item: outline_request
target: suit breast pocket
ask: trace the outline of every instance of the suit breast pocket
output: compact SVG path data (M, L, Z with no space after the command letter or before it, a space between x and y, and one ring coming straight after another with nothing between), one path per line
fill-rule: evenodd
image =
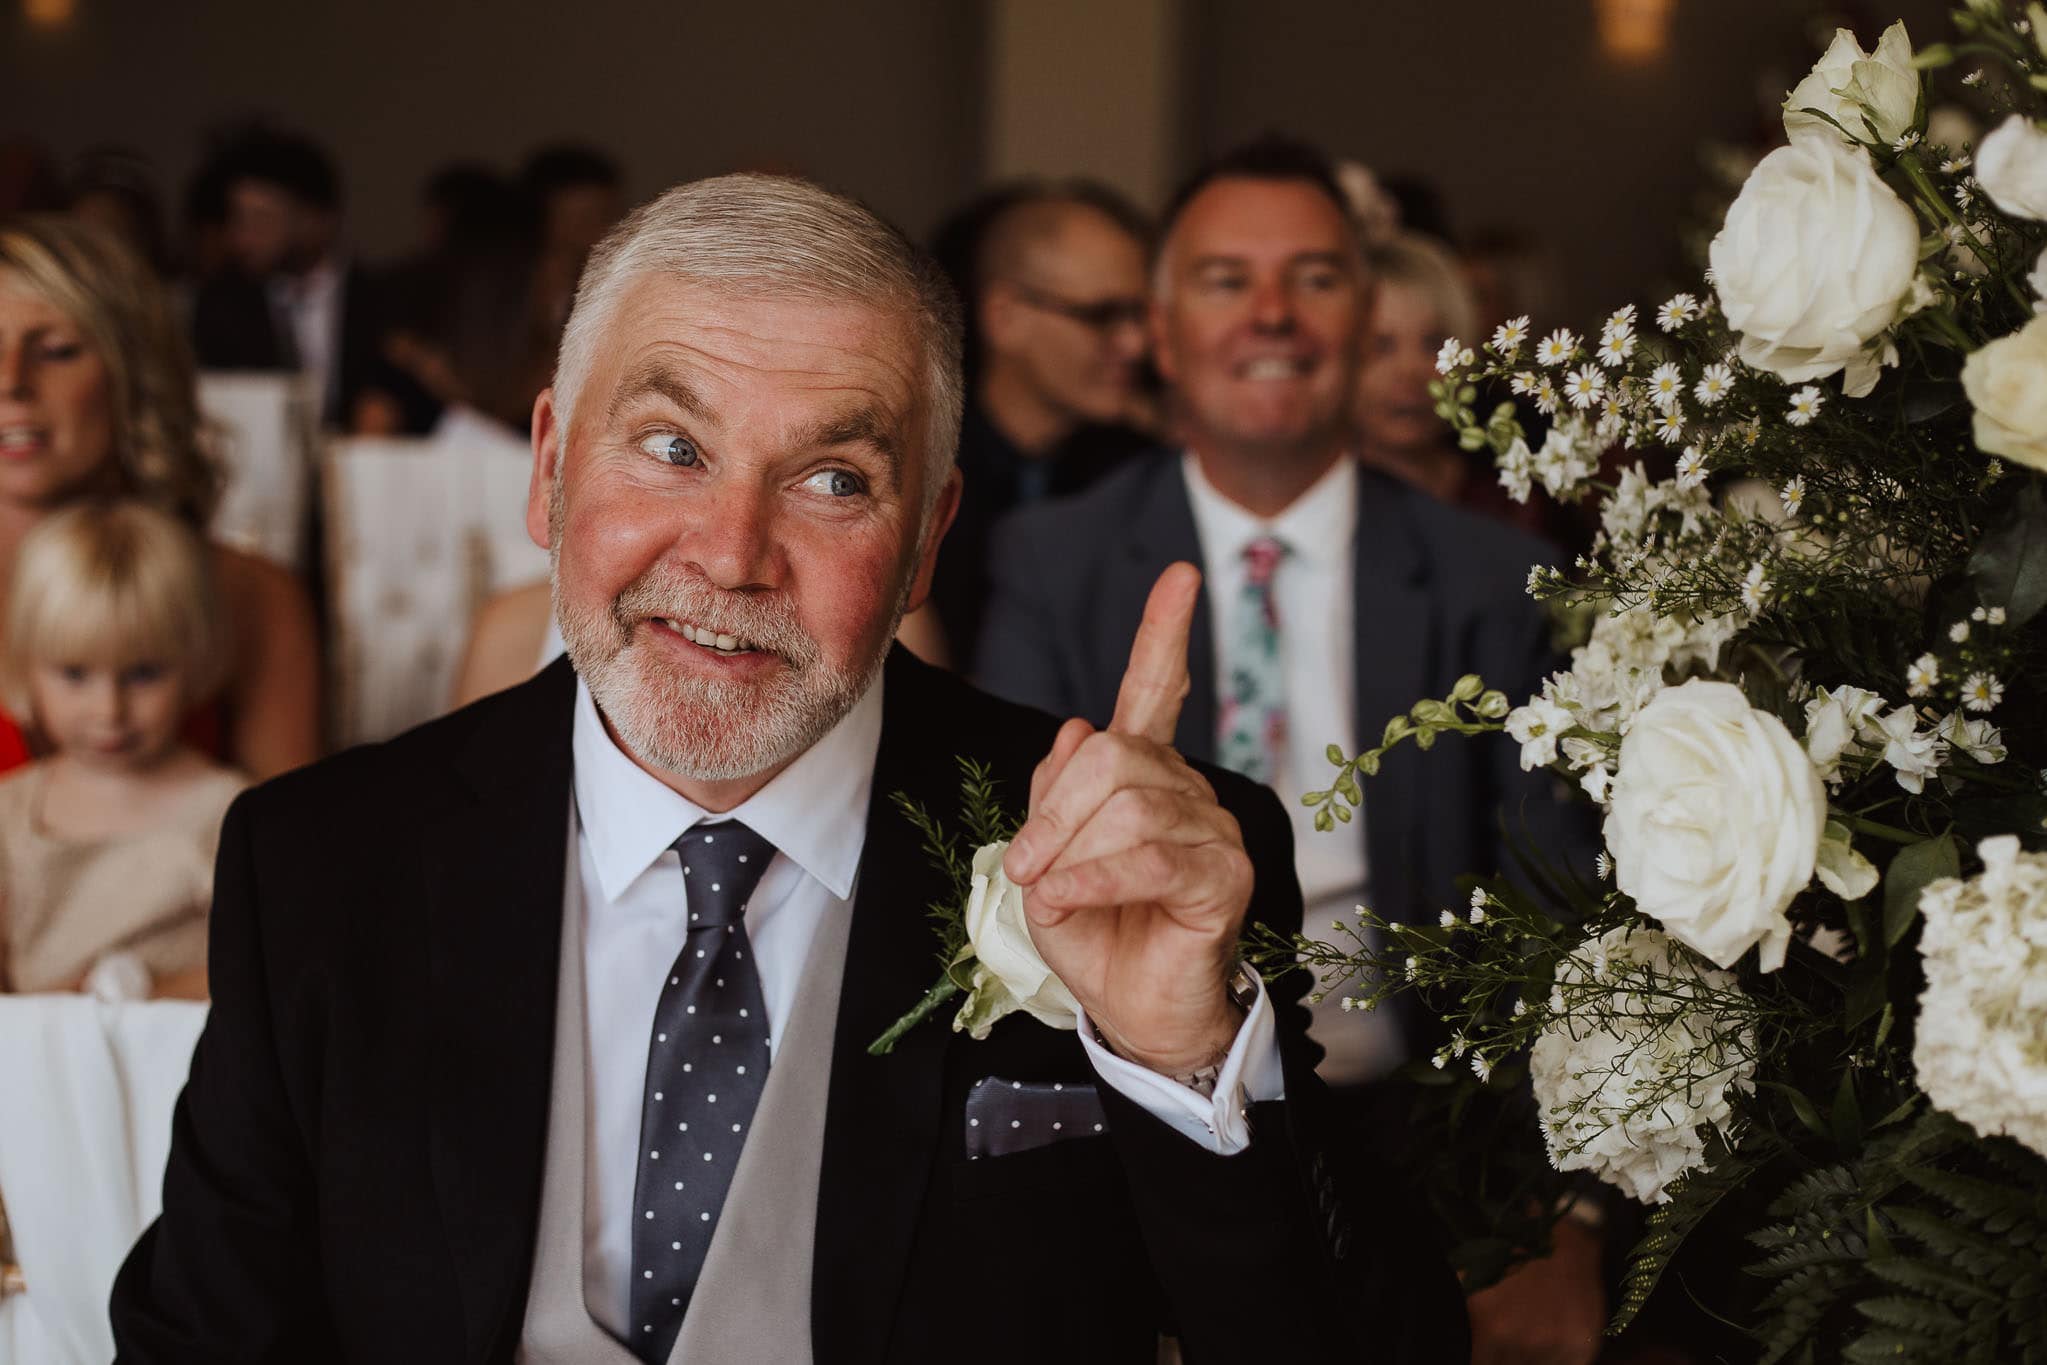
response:
M986 1198L1021 1192L1054 1192L1065 1188L1094 1187L1109 1177L1115 1160L1108 1143L1107 1121L1094 1087L1087 1083L1013 1081L992 1075L974 1083L967 1093L960 1131L962 1161L955 1163L955 1183L962 1199Z

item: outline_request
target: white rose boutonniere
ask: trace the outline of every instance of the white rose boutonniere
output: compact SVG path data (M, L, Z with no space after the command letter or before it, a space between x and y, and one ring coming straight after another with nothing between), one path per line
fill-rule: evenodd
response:
M1983 139L1976 156L1976 177L1983 190L2000 210L2027 219L2047 220L2047 133L2025 115L2015 113Z
M1746 182L1709 251L1716 289L1729 326L1740 334L1740 360L1796 385L1843 373L1844 392L1853 398L1868 394L1888 353L1881 339L1908 309L1918 271L1920 232L1914 213L1880 179L1866 151L1835 136L1804 135L1765 157Z
M1022 889L1009 880L1002 866L1007 840L983 846L974 854L971 889L963 916L973 965L968 996L955 1018L954 1029L968 1032L976 1040L984 1039L993 1024L1020 1008L1051 1028L1076 1030L1080 1008L1069 990L1044 962L1030 934L1024 910Z
M1002 867L1003 856L1021 820L1001 807L990 768L964 757L959 760L962 777L962 811L950 828L903 792L892 793L891 802L919 831L925 853L950 884L950 897L929 906L939 942L939 978L913 1007L867 1047L870 1055L887 1055L901 1038L955 996L965 996L953 1019L953 1028L981 1041L1002 1018L1021 1009L1051 1028L1077 1029L1079 1004L1037 951L1024 910L1022 889L1010 881Z
M1898 20L1882 35L1874 52L1864 52L1852 31L1838 28L1831 46L1784 102L1784 127L1793 138L1810 130L1839 136L1839 130L1859 140L1890 145L1918 125L1921 85L1904 23Z
M1979 449L2039 469L2047 469L2047 316L2037 316L2017 332L1989 343L1967 357L1961 376L1964 390L1974 409L1974 438Z
M1603 836L1613 856L1616 884L1671 935L1724 969L1759 944L1761 971L1775 971L1784 961L1792 931L1785 909L1813 879L1827 814L1825 787L1809 755L1778 718L1752 708L1739 689L1729 684L1697 679L1662 691L1642 710L1622 744Z

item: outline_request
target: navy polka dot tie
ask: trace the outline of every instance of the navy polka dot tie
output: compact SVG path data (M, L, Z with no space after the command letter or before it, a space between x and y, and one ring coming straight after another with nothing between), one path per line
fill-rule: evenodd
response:
M698 825L675 843L685 874L687 939L665 982L654 1016L643 1099L640 1158L635 1190L629 1345L649 1365L666 1360L690 1302L768 1072L769 1031L757 969L743 919L748 900L775 851L766 840L738 822Z

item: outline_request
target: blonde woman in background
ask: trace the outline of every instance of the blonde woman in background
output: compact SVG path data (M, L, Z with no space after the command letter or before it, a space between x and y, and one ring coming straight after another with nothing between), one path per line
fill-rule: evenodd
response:
M0 988L20 992L88 990L105 998L206 997L206 928L214 857L223 815L247 781L181 739L182 719L218 688L226 653L207 551L177 519L142 503L80 503L48 517L21 541L5 603L0 696L14 714L30 717L50 752L0 779Z
M1436 415L1429 385L1438 378L1434 362L1444 340L1454 336L1476 347L1479 322L1474 298L1458 262L1448 249L1425 235L1402 231L1384 237L1367 247L1368 268L1375 285L1354 408L1361 460L1442 501L1461 505L1541 534L1540 510L1513 503L1499 486L1488 467L1458 449L1448 425Z
M191 360L156 281L118 241L89 225L53 217L28 216L0 223L0 595L7 590L22 539L52 512L83 498L132 498L164 512L203 536L218 494L218 474L202 448ZM310 762L319 751L318 646L309 599L297 578L275 565L217 544L206 549L228 628L223 688L215 705L186 718L191 740L259 779ZM0 771L27 761L45 742L18 716L0 716Z

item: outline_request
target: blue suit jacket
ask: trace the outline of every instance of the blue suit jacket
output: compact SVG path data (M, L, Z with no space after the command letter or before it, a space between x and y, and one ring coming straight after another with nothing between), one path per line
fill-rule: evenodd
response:
M1108 723L1148 591L1168 563L1204 562L1178 453L1161 451L1133 462L1077 496L1023 508L997 528L991 558L993 594L976 658L976 680L991 692L1053 712ZM1374 744L1388 721L1422 698L1441 698L1465 673L1477 673L1519 705L1557 665L1544 615L1524 590L1530 566L1555 559L1547 542L1441 502L1375 472L1361 470L1356 537L1355 734ZM1558 800L1558 784L1550 774L1521 772L1516 746L1499 736L1445 739L1427 754L1406 743L1388 754L1379 775L1364 781L1363 834L1353 825L1319 837L1365 839L1374 910L1391 920L1433 920L1440 909L1461 906L1456 877L1514 870L1507 842L1533 840L1552 859L1572 859L1587 873L1590 854L1581 822ZM1210 615L1205 589L1190 648L1191 689L1175 743L1188 758L1214 760L1218 704Z

